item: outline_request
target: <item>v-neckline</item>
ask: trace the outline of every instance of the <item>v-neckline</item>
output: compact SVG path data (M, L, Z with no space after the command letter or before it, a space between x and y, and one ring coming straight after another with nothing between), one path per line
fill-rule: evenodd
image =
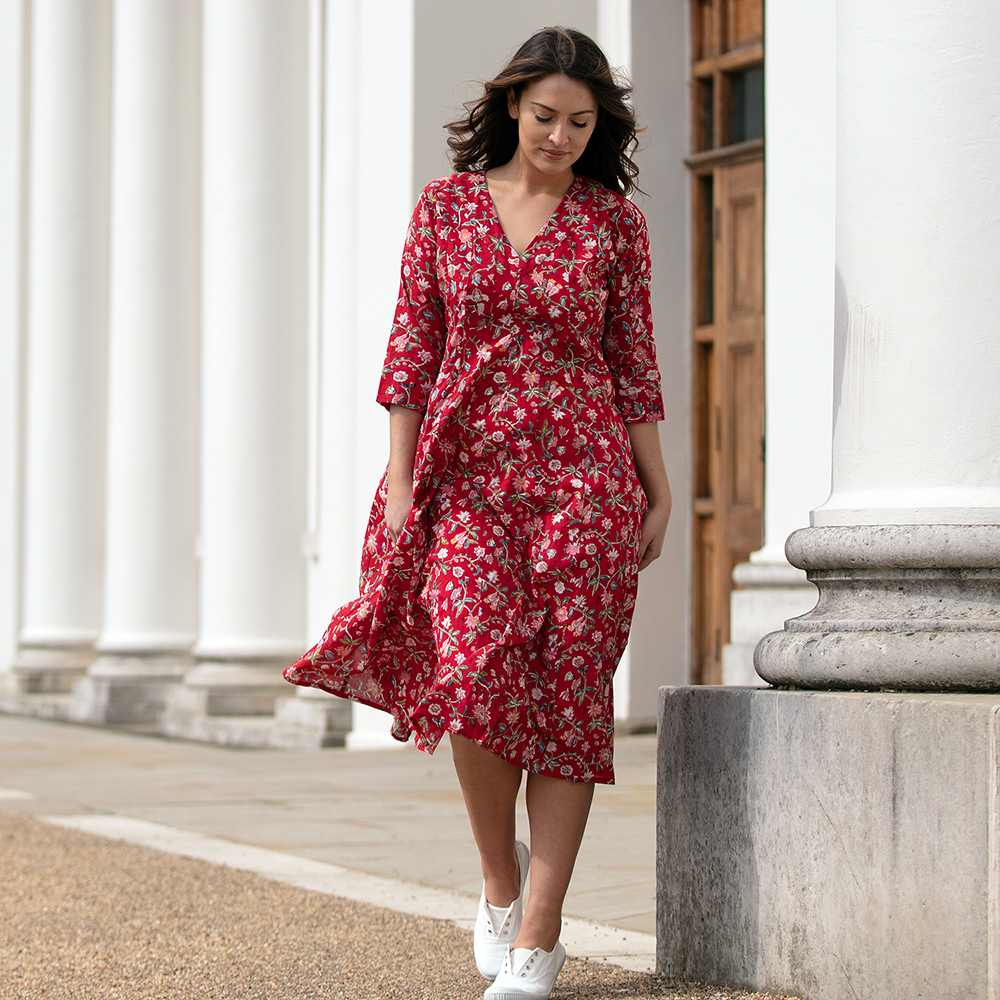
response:
M539 230L528 242L523 251L518 251L513 245L505 229L496 204L490 191L485 171L480 171L480 175L483 191L488 202L493 216L505 242L513 254L521 260L527 260L529 252L533 246L550 228L554 220L560 213L567 200L579 183L579 175L575 175L573 180L545 222Z

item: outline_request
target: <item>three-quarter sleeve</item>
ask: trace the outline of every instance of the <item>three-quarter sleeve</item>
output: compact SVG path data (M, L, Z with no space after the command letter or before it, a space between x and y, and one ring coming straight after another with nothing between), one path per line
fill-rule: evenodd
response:
M436 271L437 259L435 184L430 184L422 193L412 216L403 250L399 293L376 401L385 406L396 404L424 411L441 364L446 341L446 327Z
M656 360L649 293L650 277L650 260L647 228L641 212L630 202L625 201L619 221L615 260L611 271L606 309L603 351L612 376L616 405L627 423L652 422L664 419L660 376Z

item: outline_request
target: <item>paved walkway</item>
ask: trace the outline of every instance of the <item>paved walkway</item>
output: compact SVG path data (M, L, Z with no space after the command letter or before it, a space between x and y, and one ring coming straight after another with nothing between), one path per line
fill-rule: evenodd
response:
M290 885L267 890L334 894L326 906L359 906L371 923L374 903L398 913L450 919L466 937L481 883L476 855L447 747L430 757L410 748L363 751L249 751L187 743L106 730L0 715L0 809L14 825L8 838L26 850L24 872L51 867L52 860L30 859L45 844L92 844L85 831L156 848L173 865L214 863L212 878L252 879L254 872ZM600 787L565 912L575 918L565 930L575 943L573 954L612 961L637 973L651 967L655 907L654 736L619 738L616 756L617 786ZM665 992L667 985L647 975L640 993L636 982L614 995L735 996L743 994ZM103 839L98 849L110 867L144 849ZM290 993L196 993L205 996L313 996L298 986ZM411 995L384 984L350 996ZM38 835L39 826L11 814L46 819L48 834ZM175 996L163 985L148 996ZM0 998L34 995L0 990ZM244 871L219 874L218 864ZM528 831L522 807L518 830Z
M478 860L447 745L430 756L409 747L373 750L240 750L0 715L0 787L30 792L37 798L28 801L6 800L5 807L41 815L106 812L263 847L382 876L479 896L481 885ZM655 933L655 736L636 736L618 740L616 767L618 785L598 788L592 815L566 907L568 914L648 934ZM522 792L518 831L528 839Z

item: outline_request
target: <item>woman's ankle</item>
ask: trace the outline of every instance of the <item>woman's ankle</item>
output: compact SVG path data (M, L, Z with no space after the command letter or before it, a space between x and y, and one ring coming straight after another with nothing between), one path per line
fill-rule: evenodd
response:
M520 930L514 944L515 948L539 948L549 953L554 947L559 938L561 929L561 914L548 914L541 916L534 914L526 913L522 922Z
M502 861L488 867L484 861L483 870L486 899L489 904L496 907L508 907L520 894L520 873L516 853L512 850L510 862Z

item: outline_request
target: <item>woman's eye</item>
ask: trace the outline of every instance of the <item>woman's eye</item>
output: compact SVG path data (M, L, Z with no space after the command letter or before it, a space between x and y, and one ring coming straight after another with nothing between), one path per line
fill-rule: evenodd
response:
M536 115L536 121L543 123L547 123L553 120L551 117L543 117Z
M586 122L579 122L573 121L572 124L579 129L583 129L587 127L588 123Z

